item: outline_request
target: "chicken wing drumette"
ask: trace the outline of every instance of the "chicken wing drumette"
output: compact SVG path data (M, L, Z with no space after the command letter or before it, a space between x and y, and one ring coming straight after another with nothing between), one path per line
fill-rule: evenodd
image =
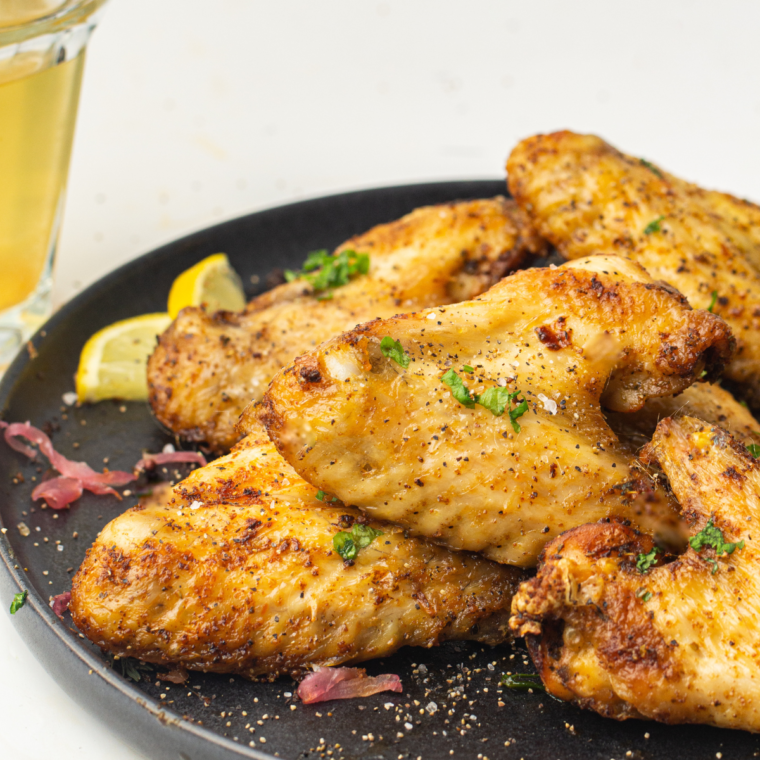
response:
M685 295L693 307L710 308L729 322L737 341L737 351L725 374L728 378L755 386L760 378L760 207L727 194L705 190L678 178L645 160L623 154L596 136L565 131L527 138L514 149L507 163L509 188L517 201L530 215L537 229L567 258L574 259L600 252L626 255L644 266L653 278L665 280ZM760 393L747 389L760 403Z
M469 639L494 644L507 639L511 598L520 578L519 572L470 554L452 552L405 534L400 528L368 519L357 510L319 499L317 490L298 477L261 432L242 441L232 453L192 473L165 501L131 509L105 526L74 578L70 609L81 632L106 651L159 664L205 671L269 677L296 672L315 665L351 663L388 655L405 645L429 647L446 640ZM353 559L349 546L345 561L333 544L338 533L348 534L359 548Z
M674 516L668 497L654 489L643 472L629 468L630 456L606 423L600 405L622 412L638 410L649 397L677 394L703 375L714 376L731 354L732 340L724 320L704 310L694 311L671 287L653 282L641 267L622 258L598 256L553 268L524 270L507 278L476 300L366 324L299 357L294 365L277 375L258 410L247 411L241 424L258 413L281 453L306 480L377 518L386 519L454 548L478 551L497 561L530 566L548 539L571 527L615 513L661 532L673 529Z
M217 452L229 449L239 438L234 427L247 403L260 399L273 375L304 351L334 335L370 319L463 300L476 296L521 263L527 253L541 253L545 246L527 223L527 217L512 201L496 198L422 208L397 221L379 226L340 245L335 254L347 250L369 255L369 272L327 292L317 293L306 279L284 284L251 301L244 312L208 314L199 308L185 308L162 336L148 364L149 401L157 419L174 433L186 439L206 443Z
M720 428L688 417L662 420L645 456L663 467L693 533L687 552L665 565L652 540L619 520L578 527L553 540L544 550L537 577L523 584L513 603L513 628L527 638L530 652L549 692L613 718L645 717L669 723L703 723L760 732L760 644L757 633L760 622L760 556L756 533L760 519L760 464L744 446Z

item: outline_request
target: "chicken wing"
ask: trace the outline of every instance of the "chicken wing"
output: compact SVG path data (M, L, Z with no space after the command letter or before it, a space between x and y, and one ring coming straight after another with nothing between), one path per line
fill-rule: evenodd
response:
M639 412L627 413L608 412L605 416L613 431L632 453L636 453L651 441L658 423L664 418L687 416L696 417L710 424L717 425L728 431L741 443L760 445L760 425L746 405L736 400L731 393L716 384L697 383L676 396L649 399Z
M712 378L730 356L733 341L725 321L705 311L694 311L671 287L653 282L641 267L623 258L598 256L553 268L523 270L503 280L477 300L365 324L306 353L275 377L258 410L248 409L241 421L243 430L257 413L283 456L308 481L377 518L389 520L450 547L478 551L499 562L533 566L546 540L573 526L611 514L620 514L656 530L672 530L674 516L668 499L648 482L645 474L629 467L630 458L604 420L600 404L621 412L639 409L649 397L678 393L703 373Z
M691 417L665 420L660 423L647 455L662 466L692 528L691 547L673 562L654 567L664 555L653 552L653 541L619 520L582 526L563 534L545 548L537 577L523 584L513 603L513 629L527 637L530 652L550 693L613 718L646 717L669 723L698 723L760 731L760 605L758 587L760 560L757 537L751 536L760 520L760 465L743 445L721 429Z
M426 541L406 536L400 528L368 519L357 510L319 500L317 490L298 478L261 431L241 442L232 453L198 470L174 488L170 500L133 508L105 526L73 580L70 610L80 631L106 651L155 663L205 671L269 677L295 672L314 665L338 665L388 655L405 645L429 647L446 640L468 639L495 644L507 639L511 598L521 574L471 554L450 552ZM337 533L353 536L358 552L344 561L332 543Z
M216 451L228 450L239 438L234 429L240 414L248 403L260 398L274 374L297 355L332 336L370 319L459 301L476 296L520 264L527 252L542 253L545 246L527 223L527 218L512 201L496 198L422 208L397 221L377 227L340 245L335 253L350 249L370 256L369 273L334 289L326 300L305 279L287 283L253 300L243 313L206 314L201 308L185 308L162 336L148 364L149 401L156 418L175 434L189 440L206 443Z
M683 293L694 307L709 308L726 319L737 339L737 351L725 374L734 381L757 384L760 379L760 207L722 193L705 190L677 178L645 160L624 155L598 137L564 132L531 137L517 145L507 163L510 190L520 205L527 210L540 233L553 243L565 257L573 259L600 252L625 255L642 264L655 279L663 279Z

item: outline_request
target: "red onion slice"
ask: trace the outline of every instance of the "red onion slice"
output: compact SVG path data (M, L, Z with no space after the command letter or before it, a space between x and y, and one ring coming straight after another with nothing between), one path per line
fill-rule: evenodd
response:
M304 678L297 690L298 695L305 704L311 704L336 699L344 699L369 696L384 691L402 692L402 685L398 675L386 674L375 677L366 677L366 670L359 668L335 668L323 667L316 670Z
M32 493L32 500L44 499L48 505L55 510L63 509L82 495L83 489L82 484L78 479L60 476L43 482L36 486Z
M175 451L173 452L164 452L156 454L145 454L142 459L137 462L135 469L139 471L152 468L163 464L184 463L196 463L204 467L207 463L205 458L201 453L193 451Z
M68 608L71 598L71 592L69 591L53 597L50 605L57 616L62 619L64 613Z

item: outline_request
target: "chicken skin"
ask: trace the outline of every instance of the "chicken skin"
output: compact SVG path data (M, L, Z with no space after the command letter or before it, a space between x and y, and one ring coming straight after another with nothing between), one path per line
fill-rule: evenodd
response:
M760 425L746 405L736 400L731 393L716 384L697 383L676 396L649 399L639 412L627 413L608 412L605 416L611 428L632 453L637 453L652 439L658 423L664 418L687 416L696 417L710 424L717 425L728 431L738 440L746 445L752 444L760 445Z
M305 350L366 320L467 299L478 295L520 264L527 253L541 254L545 245L533 232L524 213L511 201L495 198L421 208L395 222L378 226L338 247L336 253L347 250L369 255L369 271L326 293L315 293L311 283L302 279L282 285L251 301L244 312L208 314L199 308L185 308L163 335L148 364L149 403L157 419L179 437L209 445L214 451L227 451L239 438L234 427L247 403L260 399L274 374Z
M661 564L664 555L653 552L653 541L617 519L576 528L555 539L545 548L537 577L523 584L513 603L513 628L527 638L530 651L549 693L617 719L646 717L668 723L701 723L760 732L760 643L757 632L760 621L758 582L760 563L756 531L760 516L760 465L744 446L720 428L689 417L662 420L646 456L663 467L693 533L687 552L670 563Z
M260 431L240 443L232 453L190 474L165 501L133 508L105 526L73 580L70 610L79 630L104 650L158 664L212 672L272 678L318 665L330 666L389 655L404 645L429 647L451 639L468 639L495 644L510 637L508 626L511 598L521 577L519 572L470 554L450 552L423 540L405 536L402 529L365 518L358 510L318 500L317 490L299 478ZM370 541L345 562L333 546L338 533L355 534Z
M737 340L737 351L726 371L727 378L756 386L760 378L760 207L723 193L705 190L671 175L648 161L625 155L596 136L563 132L531 137L518 144L507 161L509 187L517 202L529 213L538 231L567 258L574 259L600 252L625 255L644 266L653 278L667 281L685 295L694 308L711 308L729 323ZM760 394L747 389L760 403Z
M605 422L600 405L623 412L639 409L649 397L679 393L701 376L714 377L731 355L732 339L725 321L704 310L694 311L674 289L654 282L639 265L618 257L596 256L557 267L516 272L473 301L368 323L305 354L276 376L258 409L249 408L240 422L243 430L259 416L282 455L310 483L379 519L389 520L454 549L477 551L499 562L531 567L548 539L576 525L616 513L663 534L677 529L670 499L650 483L645 473L629 466L631 457Z

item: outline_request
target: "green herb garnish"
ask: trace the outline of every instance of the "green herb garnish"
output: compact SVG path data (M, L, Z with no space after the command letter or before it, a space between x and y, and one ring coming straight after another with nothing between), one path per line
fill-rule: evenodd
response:
M14 594L13 600L10 606L10 614L15 614L25 605L28 594L28 590L24 590L24 591Z
M327 496L323 490L318 490L315 496L317 500L324 502L335 502L339 500L335 497Z
M638 589L636 593L636 597L640 599L645 603L649 601L652 597L652 593L647 589L642 587L643 588Z
M383 534L383 532L366 525L355 523L350 532L342 531L338 532L333 538L333 546L337 553L345 560L353 560L357 555L359 550L370 545L375 538Z
M490 411L496 416L501 416L506 409L514 430L518 434L521 430L521 426L515 421L529 410L526 398L519 399L520 391L509 392L506 388L498 387L493 387L486 390L483 394L474 396L477 403ZM519 404L513 409L509 408L513 400Z
M142 674L156 670L151 664L143 662L133 658L120 658L109 654L107 657L112 669L118 669L121 675L138 683L142 680Z
M288 283L301 278L310 283L317 294L323 294L318 296L319 300L328 300L332 298L332 294L324 294L324 292L346 284L356 275L368 273L370 264L369 255L346 249L333 256L326 249L309 253L301 271L285 270L284 274Z
M656 219L652 221L646 226L644 230L644 234L649 235L654 233L661 232L660 224L665 218L665 216L661 216Z
M407 369L410 362L410 357L404 350L400 342L395 340L389 336L384 336L380 343L380 349L384 356L393 360L403 368Z
M707 311L712 312L717 303L718 299L718 294L716 290L713 290L711 296L711 301L709 307L708 305Z
M462 370L467 373L474 373L474 369L472 366L468 365L463 365Z
M656 555L661 552L659 548L655 546L647 553L642 553L638 554L636 565L637 569L642 573L646 573L656 562Z
M506 674L501 677L500 685L517 690L535 689L545 691L545 688L539 676L535 674L524 674L506 675Z
M692 549L698 552L705 547L713 548L718 556L725 554L729 555L738 549L743 549L745 545L744 539L737 542L725 542L722 531L715 526L712 517L705 527L694 536L689 538L689 544ZM716 573L718 569L718 564L715 559L705 558L712 566L712 574Z
M441 381L449 387L454 398L461 404L466 407L470 408L475 407L476 399L471 396L469 391L461 379L454 370L449 370L441 377Z
M517 419L527 412L529 408L526 398L518 398L522 392L518 390L511 392L502 387L491 387L482 394L472 395L456 372L449 369L441 378L442 382L448 385L454 398L463 405L471 409L476 404L483 406L496 416L502 416L506 410L515 433L521 432L521 426L517 423ZM518 405L514 408L509 408L513 401Z
M754 458L760 458L760 445L756 444L748 444L746 447Z
M660 169L650 162L644 158L640 158L640 163L645 167L651 171L660 178L663 178L663 175Z

